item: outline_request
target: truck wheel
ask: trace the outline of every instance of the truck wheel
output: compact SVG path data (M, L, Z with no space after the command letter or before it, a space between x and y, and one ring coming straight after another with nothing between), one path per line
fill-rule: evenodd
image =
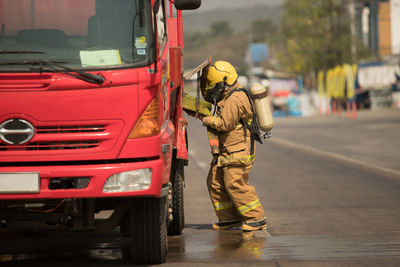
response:
M184 220L184 170L183 163L178 160L176 165L174 177L171 177L172 189L172 220L168 226L168 235L180 235L184 228L185 221Z
M128 223L129 223L130 241L128 246L124 252L124 258L135 264L159 264L164 263L166 258L168 245L167 244L166 207L167 202L165 197L159 198L136 199L132 200L132 205L129 210Z

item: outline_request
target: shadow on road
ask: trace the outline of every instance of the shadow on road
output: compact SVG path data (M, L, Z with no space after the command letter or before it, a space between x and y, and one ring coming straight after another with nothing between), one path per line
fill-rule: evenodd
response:
M185 228L189 229L204 230L211 229L212 225L210 224L187 224L186 223Z
M65 236L60 237L35 235L29 236L15 236L8 239L0 238L0 247L5 248L9 242L10 247L0 254L0 263L9 266L72 266L76 267L83 266L125 266L129 264L123 260L123 249L126 244L126 239L116 233L105 235ZM213 262L222 263L233 260L239 262L251 260L258 261L263 254L266 244L266 232L255 233L245 233L239 230L217 231L211 230L211 224L188 224L184 230L183 234L179 236L169 236L168 241L169 249L167 263Z

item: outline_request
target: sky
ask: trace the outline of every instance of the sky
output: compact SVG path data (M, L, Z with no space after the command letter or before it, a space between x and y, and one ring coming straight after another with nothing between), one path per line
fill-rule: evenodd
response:
M202 0L202 4L198 11L206 11L218 8L229 8L246 7L254 5L279 5L283 4L285 0Z

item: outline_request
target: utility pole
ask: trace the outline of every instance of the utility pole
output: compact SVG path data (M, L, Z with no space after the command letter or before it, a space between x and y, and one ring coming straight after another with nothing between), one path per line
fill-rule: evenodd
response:
M369 30L370 46L371 50L374 56L378 58L379 56L379 51L378 30L378 12L379 4L378 0L369 0L370 8L369 26L370 32Z
M350 25L351 43L351 48L352 62L354 63L356 60L356 52L355 36L356 32L355 23L355 5L354 0L349 0L348 4L348 8L350 19Z

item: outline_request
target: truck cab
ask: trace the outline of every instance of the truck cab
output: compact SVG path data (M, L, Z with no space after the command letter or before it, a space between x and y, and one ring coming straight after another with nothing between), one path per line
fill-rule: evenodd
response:
M187 162L186 122L182 115L182 9L196 9L202 0L52 0L0 0L0 232L6 232L30 229L57 232L103 232L118 229L131 240L124 254L135 263L164 263L167 250L167 234L180 234L184 226L183 198L184 166ZM149 246L141 246L145 241Z

